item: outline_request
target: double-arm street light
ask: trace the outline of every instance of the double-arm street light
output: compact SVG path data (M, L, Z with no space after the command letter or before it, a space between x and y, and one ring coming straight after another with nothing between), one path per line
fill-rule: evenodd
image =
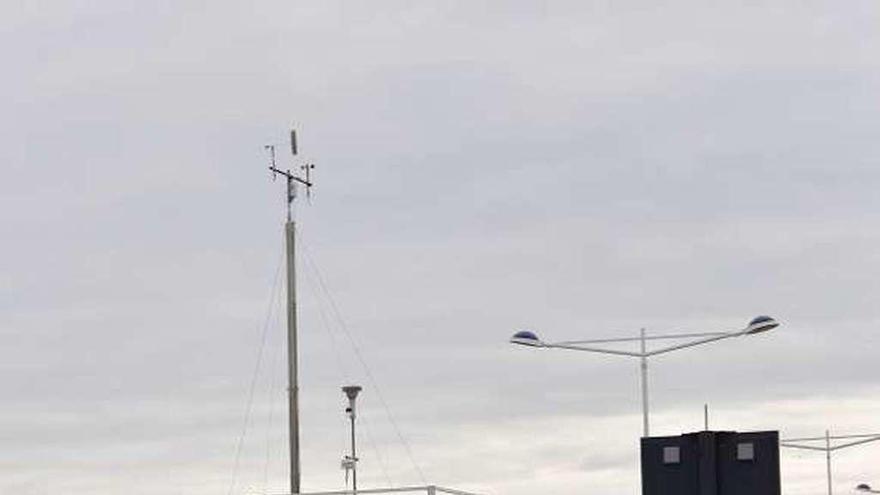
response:
M839 450L869 443L880 441L880 433L832 436L827 429L825 435L820 437L797 438L785 439L780 440L780 446L783 447L821 452L825 453L826 461L826 471L827 491L828 495L833 495L832 480L832 453ZM857 490L868 493L880 493L876 491L872 491L869 485L862 484L857 487Z
M776 328L780 323L768 316L760 316L751 320L745 328L727 332L697 333L665 335L647 335L643 328L638 337L631 337L557 342L551 343L542 341L536 334L530 331L519 331L510 339L511 343L530 347L564 349L616 355L637 358L641 361L641 383L643 418L643 433L645 437L650 436L649 419L648 384L647 374L648 364L648 358L674 351L731 338L760 333ZM639 352L604 348L599 346L606 344L628 343L626 342L640 342L640 348ZM653 350L648 350L647 341L674 340L683 340L692 339L684 342Z

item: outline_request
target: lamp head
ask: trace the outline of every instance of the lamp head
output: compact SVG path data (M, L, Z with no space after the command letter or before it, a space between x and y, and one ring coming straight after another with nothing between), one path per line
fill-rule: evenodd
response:
M363 387L355 385L350 386L346 386L342 387L342 390L350 401L354 401Z
M856 488L856 491L866 493L871 493L873 492L871 486L867 484L861 483L863 484L859 484Z
M543 347L544 344L538 337L534 332L526 330L516 332L510 340L511 343L521 345L532 347Z
M751 335L768 331L773 329L779 326L779 324L774 318L767 316L757 316L751 320L746 328L744 333Z

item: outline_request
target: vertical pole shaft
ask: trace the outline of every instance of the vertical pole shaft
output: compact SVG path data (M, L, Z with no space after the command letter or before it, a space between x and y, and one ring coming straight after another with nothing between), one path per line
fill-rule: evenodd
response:
M292 494L300 494L301 488L299 430L298 377L297 310L296 306L295 247L295 223L289 219L286 225L287 284L288 361L289 432L290 454L290 485Z
M831 458L830 430L826 430L826 459L827 477L828 491L828 495L832 495L832 481Z
M709 408L708 404L704 404L704 427L705 431L709 431Z
M640 334L641 338L641 384L643 416L643 437L650 437L649 418L648 387L648 365L646 353L646 332L643 327Z
M358 492L357 491L357 463L358 461L356 453L356 446L355 423L355 415L353 412L350 417L351 425L351 457L353 461L352 478L353 483L352 484L354 493Z

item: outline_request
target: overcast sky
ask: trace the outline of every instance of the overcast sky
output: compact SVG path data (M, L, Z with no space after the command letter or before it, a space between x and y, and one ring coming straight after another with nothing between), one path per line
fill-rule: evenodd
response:
M651 362L652 433L668 436L702 428L702 404L709 403L713 429L779 429L784 437L880 431L878 352L880 248L880 4L875 0L469 1L287 1L41 2L6 0L0 8L0 53L6 69L2 78L0 219L0 493L23 495L214 495L283 493L287 485L283 291L272 290L282 261L283 183L270 181L264 144L276 143L283 167L296 167L286 150L286 129L299 128L301 159L316 162L313 202L299 204L303 479L305 490L340 489L346 433L340 384L362 383L360 486L436 484L500 495L639 494L638 440L641 430L637 363L620 357L514 348L506 342L513 330L530 327L552 341L677 331L715 331L741 328L753 315L771 314L784 323L777 331L664 356ZM880 484L880 444L843 451L835 457L835 484L841 493L862 482ZM822 454L783 452L784 493L791 495L825 493Z

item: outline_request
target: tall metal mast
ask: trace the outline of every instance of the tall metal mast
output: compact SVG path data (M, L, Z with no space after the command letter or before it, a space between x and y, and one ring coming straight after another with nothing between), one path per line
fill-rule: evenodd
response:
M285 226L287 273L287 316L288 338L288 395L289 417L290 475L291 494L299 494L301 490L300 450L298 384L298 356L296 290L296 265L295 250L296 232L295 221L292 214L292 208L296 195L297 184L305 185L308 198L312 184L309 172L314 168L313 164L304 164L299 168L304 171L305 177L296 176L288 170L280 170L276 166L274 145L268 145L264 147L270 151L271 161L270 169L275 179L279 174L287 179L287 220ZM293 157L297 155L296 133L291 130L291 150Z

